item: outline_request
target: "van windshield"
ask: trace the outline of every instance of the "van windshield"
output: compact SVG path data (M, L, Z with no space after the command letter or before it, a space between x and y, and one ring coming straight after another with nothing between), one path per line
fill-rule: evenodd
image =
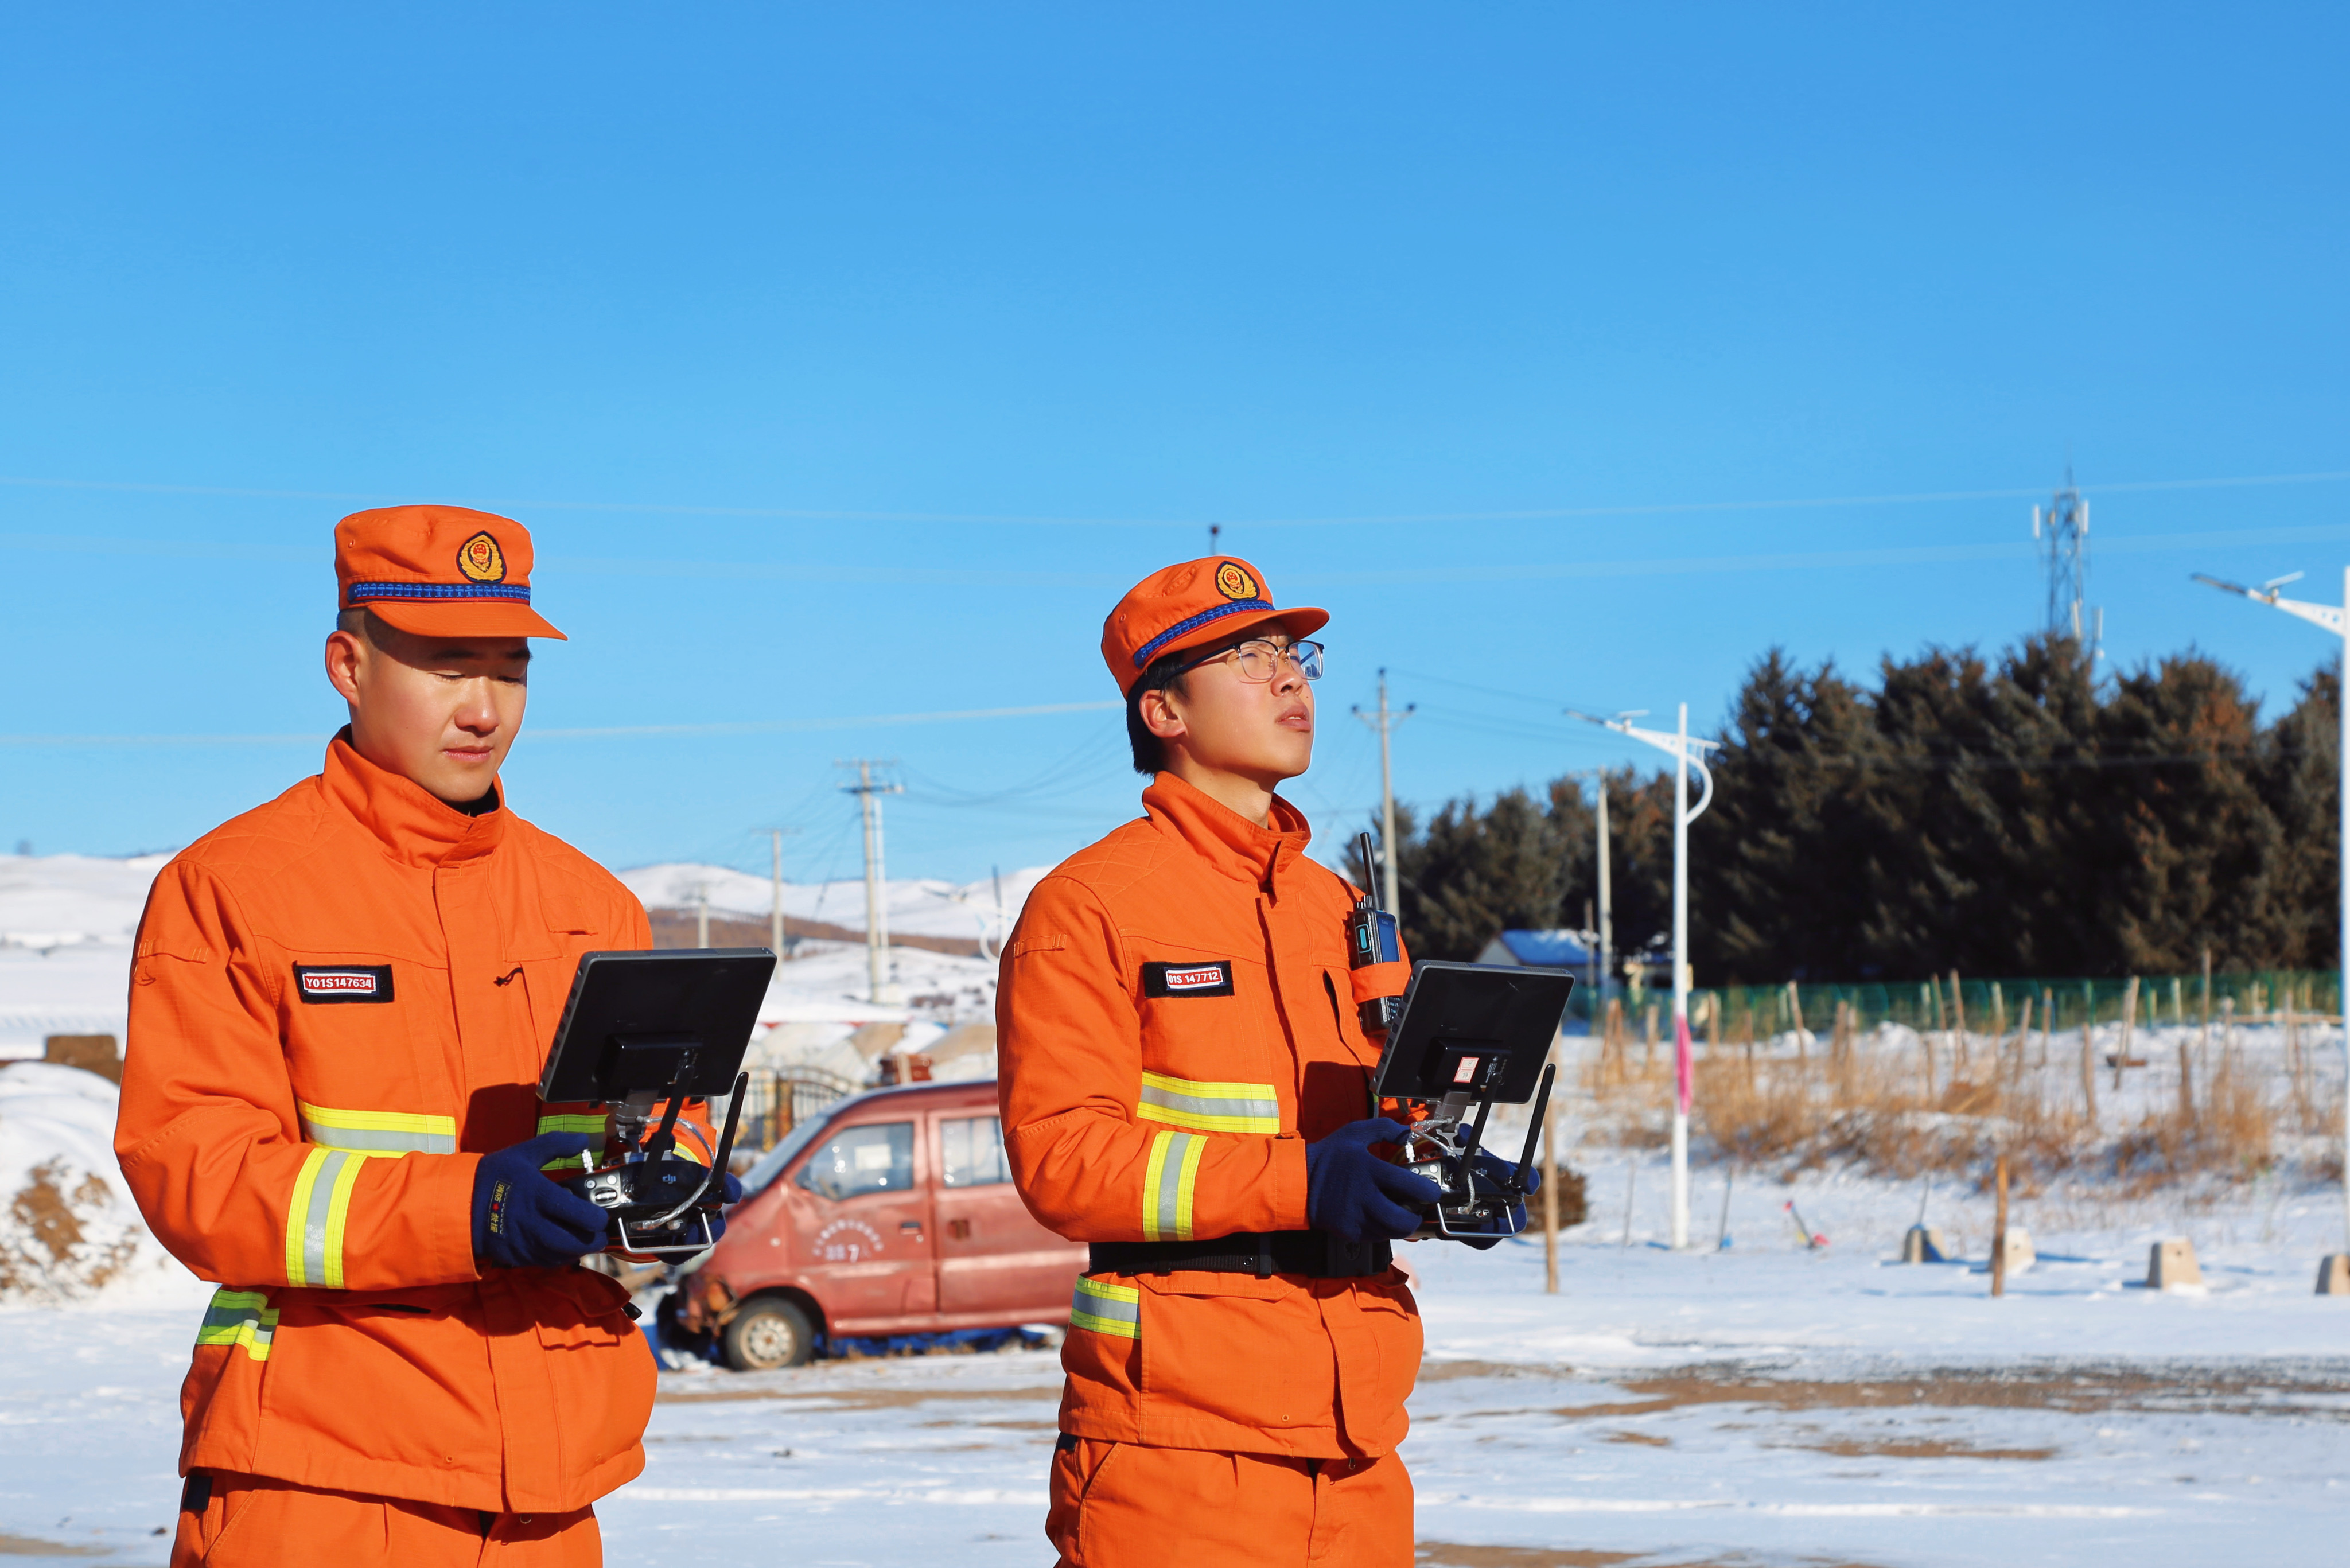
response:
M827 1112L811 1116L795 1126L773 1147L764 1153L742 1178L743 1197L747 1199L772 1183L780 1172L827 1127L834 1112Z

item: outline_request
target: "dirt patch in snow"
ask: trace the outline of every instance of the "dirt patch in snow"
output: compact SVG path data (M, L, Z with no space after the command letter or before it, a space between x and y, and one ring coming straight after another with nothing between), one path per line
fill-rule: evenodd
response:
M19 1556L49 1558L101 1556L110 1554L111 1548L97 1546L64 1544L15 1534L0 1533L0 1556Z
M2205 1366L2178 1365L2093 1366L2051 1369L1937 1368L1831 1379L1779 1378L1748 1367L1690 1368L1627 1376L1596 1372L1474 1361L1452 1361L1423 1366L1422 1384L1482 1377L1511 1379L1570 1377L1610 1386L1633 1397L1554 1408L1550 1413L1569 1419L1619 1418L1704 1405L1746 1405L1782 1410L1946 1407L2045 1409L2069 1413L2188 1411L2350 1421L2350 1364L2283 1367Z
M790 1401L809 1408L872 1409L909 1407L937 1401L958 1400L967 1401L1057 1400L1063 1391L1057 1386L999 1389L909 1388L795 1390L770 1386L751 1388L659 1392L655 1403L667 1404L723 1403L748 1400Z
M111 1189L92 1172L78 1171L62 1158L53 1158L34 1168L10 1204L9 1218L15 1222L0 1243L0 1296L44 1295L78 1289L95 1292L104 1287L135 1259L139 1246L136 1234L118 1234L102 1244L88 1244L84 1221L95 1220L114 1204Z
M1617 1565L1659 1563L1657 1554L1568 1548L1531 1548L1422 1541L1417 1543L1417 1562L1430 1568L1613 1568ZM1762 1560L1742 1556L1699 1561L1675 1555L1669 1559L1674 1568L1754 1568ZM1815 1559L1803 1560L1804 1568L1867 1568L1863 1564Z

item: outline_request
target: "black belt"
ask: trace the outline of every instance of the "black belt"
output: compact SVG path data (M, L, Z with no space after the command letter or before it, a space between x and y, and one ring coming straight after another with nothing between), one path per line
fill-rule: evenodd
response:
M1391 1245L1384 1239L1351 1243L1329 1232L1308 1230L1274 1232L1240 1233L1197 1241L1090 1243L1087 1272L1131 1275L1184 1271L1247 1273L1262 1278L1280 1273L1327 1279L1366 1277L1386 1272L1392 1264Z

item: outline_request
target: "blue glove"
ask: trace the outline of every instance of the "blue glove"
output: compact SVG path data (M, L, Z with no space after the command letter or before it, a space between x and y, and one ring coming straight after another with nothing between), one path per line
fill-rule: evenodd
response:
M547 1133L484 1158L478 1166L473 1198L473 1253L484 1264L501 1267L561 1267L603 1249L607 1231L606 1211L545 1175L543 1164L579 1155L603 1143L600 1134Z
M723 1175L723 1203L730 1206L742 1199L743 1191L741 1180L731 1172ZM708 1220L712 1243L723 1236L725 1230L724 1212L721 1210L708 1213Z
M1423 1210L1441 1198L1439 1185L1369 1152L1373 1143L1401 1143L1409 1129L1388 1118L1371 1118L1349 1123L1306 1147L1308 1224L1352 1242L1408 1237L1420 1226Z
M1471 1163L1474 1175L1481 1188L1489 1183L1497 1186L1514 1178L1517 1163L1487 1150L1480 1149ZM1522 1232L1528 1227L1525 1205L1520 1202L1509 1211L1507 1231L1497 1231L1486 1236L1463 1239L1473 1250L1489 1250L1506 1235ZM1527 1176L1529 1196L1539 1191L1542 1179L1539 1167L1531 1167Z

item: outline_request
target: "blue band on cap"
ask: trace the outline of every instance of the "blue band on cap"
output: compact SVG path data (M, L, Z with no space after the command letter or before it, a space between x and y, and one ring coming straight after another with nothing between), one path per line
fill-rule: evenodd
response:
M1144 644L1134 655L1134 664L1139 669L1146 667L1157 651L1169 642L1213 621L1234 613L1255 610L1273 611L1275 607L1270 601L1253 598L1229 603L1189 618L1166 630Z
M400 601L420 601L462 599L497 599L528 604L531 596L528 586L503 584L462 584L373 582L355 582L349 589L348 597L351 607L374 600Z

